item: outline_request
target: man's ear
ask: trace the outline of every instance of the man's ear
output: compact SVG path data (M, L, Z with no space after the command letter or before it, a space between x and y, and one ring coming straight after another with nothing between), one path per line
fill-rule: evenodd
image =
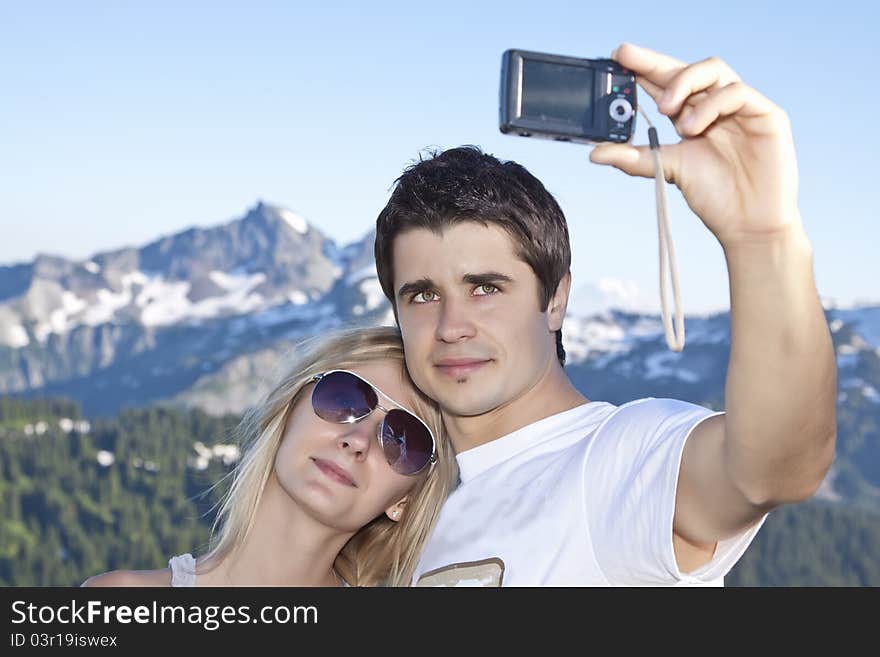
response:
M565 315L571 286L571 275L569 270L563 276L549 302L547 310L548 328L550 332L555 332L561 329Z
M403 516L405 506L408 500L408 496L406 496L385 510L386 515L391 521L397 522L401 520Z

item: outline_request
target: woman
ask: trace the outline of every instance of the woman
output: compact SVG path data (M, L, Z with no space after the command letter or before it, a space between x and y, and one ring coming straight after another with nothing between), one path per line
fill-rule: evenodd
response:
M347 330L301 344L296 363L263 403L248 414L240 426L246 446L219 511L208 553L196 561L188 554L170 559L169 568L151 571L114 571L90 577L82 586L409 586L421 547L457 474L453 453L443 437L438 408L414 387L406 371L400 334L394 327Z

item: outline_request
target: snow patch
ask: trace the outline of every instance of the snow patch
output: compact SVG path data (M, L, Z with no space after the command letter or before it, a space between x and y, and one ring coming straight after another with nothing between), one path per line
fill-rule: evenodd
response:
M675 366L675 361L681 360L681 355L673 352L661 352L648 356L644 361L646 369L645 378L674 377L689 383L694 383L699 380L699 376L695 373L689 370Z
M166 326L190 319L212 318L225 314L238 315L253 312L264 304L263 296L251 291L266 280L265 273L226 272L212 271L209 278L225 292L193 303L188 297L191 287L189 281L166 281L162 274L133 271L122 276L120 291L104 288L97 290L92 303L68 291L63 292L61 307L52 310L45 319L34 327L34 336L43 343L51 333L63 334L79 325L97 326L113 321L118 312L134 304L138 311L140 322L146 326ZM13 325L13 330L0 328L0 342L16 347L25 346L27 335Z
M140 319L145 326L161 326L175 323L187 317L191 304L187 297L191 286L189 282L166 283L160 280L155 280L145 285L135 300L136 305L142 309Z
M360 284L359 288L365 299L365 310L369 311L379 307L387 300L377 278L372 277L363 280Z
M88 305L86 300L78 297L72 292L68 291L64 291L62 295L62 307L64 312L68 315L74 315L85 309Z
M854 331L865 341L875 348L880 346L880 306L876 306L834 311L836 316L835 320L842 320L846 323L851 325Z
M266 276L263 272L252 274L248 274L239 270L229 273L213 270L209 275L210 279L220 287L231 292L237 292L250 290L262 283L266 280Z
M149 326L164 326L188 319L203 319L216 317L225 314L237 315L250 313L260 307L265 299L259 294L250 291L266 280L265 273L245 274L212 271L209 275L212 281L228 293L206 298L194 304L187 298L190 288L190 282L164 282L161 277L151 280L138 297L139 301L138 305L143 307L141 318L143 324Z
M587 318L572 316L566 317L563 328L563 340L569 362L578 362L584 360L592 353L603 354L600 359L603 365L619 354L629 351L636 342L655 338L662 334L662 325L658 319L641 317L630 325L625 327L610 311ZM598 359L595 365L600 365Z
M569 362L579 362L587 358L591 351L612 352L625 351L624 344L627 335L619 324L595 320L580 320L573 318L565 318L563 328L563 342Z
M814 498L827 500L833 502L839 501L841 497L832 486L837 473L834 467L829 469L829 470L821 484L814 494Z
M64 433L69 433L75 430L80 433L89 433L90 429L90 423L84 420L76 421L69 418L60 418L58 422L59 426Z
M44 421L39 421L32 424L26 424L23 428L24 434L30 436L37 435L41 435L46 433L48 429L48 423Z
M288 294L288 298L293 304L298 305L302 305L308 303L309 299L305 293L300 290L294 290Z
M240 457L240 450L237 445L229 444L217 444L210 447L205 446L202 442L198 441L192 445L197 455L188 460L189 466L197 470L202 470L206 469L212 460L219 460L226 466L232 465L238 461Z
M297 232L304 235L308 230L308 223L304 218L286 209L278 209L278 215L283 220L292 228Z
M363 279L370 277L376 278L378 282L378 276L376 268L374 264L373 264L349 273L345 280L345 285L352 285Z
M134 271L123 275L121 280L124 287L128 288L134 285L144 285L150 280L151 276L149 276L145 273L140 271ZM152 277L155 278L161 276L158 274L153 274Z
M28 335L24 327L20 324L14 324L6 325L0 324L0 345L5 345L14 348L19 348L27 346L30 342Z
M108 289L101 289L96 292L97 301L85 310L80 319L80 323L91 326L95 326L106 323L111 321L116 312L128 306L132 301L131 283L129 282L121 292L114 292Z

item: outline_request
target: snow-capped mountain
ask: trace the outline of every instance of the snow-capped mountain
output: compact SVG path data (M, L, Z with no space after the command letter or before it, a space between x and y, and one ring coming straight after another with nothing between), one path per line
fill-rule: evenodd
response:
M114 413L122 407L164 402L201 407L213 413L240 412L257 401L284 367L285 357L300 339L334 327L393 323L393 315L376 279L372 231L355 243L340 246L290 210L260 203L240 219L212 228L187 230L144 246L98 254L82 262L44 255L27 264L0 267L0 394L70 397L80 402L88 415ZM606 281L593 289L584 288L588 307L607 307L620 298L622 309L607 309L587 316L574 303L563 329L569 375L586 397L620 403L641 397L673 397L716 408L724 408L724 387L730 347L729 313L686 318L687 345L681 354L667 350L660 316L625 309L637 300L637 291L620 282ZM838 459L822 495L880 501L880 304L826 310L839 364Z
M96 255L87 261L75 262L52 256L40 256L31 264L0 268L0 344L14 348L46 343L50 335L66 335L78 327L133 322L146 327L161 327L257 312L288 302L301 306L324 296L342 274L347 274L351 260L358 258L357 245L341 251L319 231L291 211L260 203L240 220L210 229L193 229L161 239L137 250L132 248Z
M139 405L174 396L203 376L236 357L338 325L381 322L388 313L372 264L373 233L342 248L291 211L260 203L239 220L209 229L191 229L144 246L103 253L81 262L43 255L28 264L0 268L0 393L64 394L80 400L88 412L112 412L124 405Z

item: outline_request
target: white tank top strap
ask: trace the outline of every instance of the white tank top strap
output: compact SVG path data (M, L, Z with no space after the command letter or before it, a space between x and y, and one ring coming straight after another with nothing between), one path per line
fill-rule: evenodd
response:
M172 572L171 587L194 587L196 584L196 561L189 552L169 559L168 564Z

